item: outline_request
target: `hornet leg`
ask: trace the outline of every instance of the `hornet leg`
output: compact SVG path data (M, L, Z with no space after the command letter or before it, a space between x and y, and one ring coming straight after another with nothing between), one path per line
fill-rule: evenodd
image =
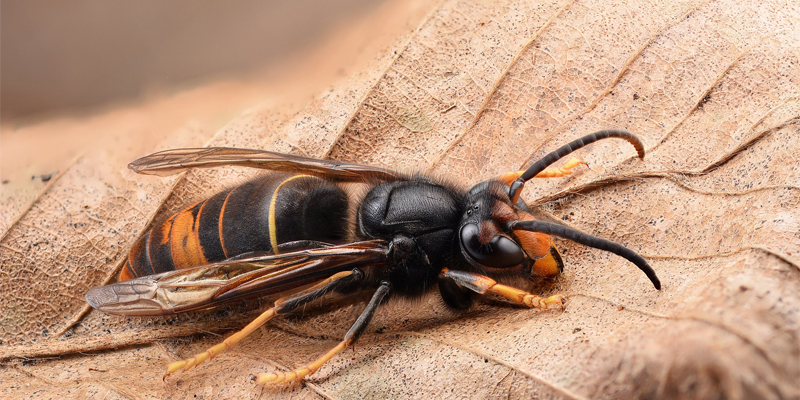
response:
M481 275L463 271L455 271L444 269L440 276L443 279L449 279L457 283L461 286L480 294L484 294L490 292L506 298L513 302L533 308L547 309L554 305L562 308L564 299L562 295L556 295L544 298L510 286L499 284L494 280L488 277Z
M352 346L364 331L373 317L375 311L390 290L389 282L383 281L362 313L340 343L324 355L302 368L287 373L283 372L267 373L258 374L256 378L257 384L270 384L287 383L296 380L300 380L309 375L317 371L321 366L346 348Z
M280 299L276 302L275 306L264 312L240 331L235 333L220 343L188 359L171 363L167 367L167 371L163 378L179 370L187 370L229 349L275 316L288 313L320 297L329 292L345 285L360 281L364 275L362 271L358 269L338 273L310 288L284 299Z
M571 170L579 165L585 165L588 167L587 163L577 158L573 157L560 167L549 167L535 175L535 178L553 178L562 177L573 174ZM514 182L522 176L525 171L518 171L504 174L497 178L498 181L510 187ZM519 198L519 196L521 191L518 191L512 200L515 204Z
M573 157L560 167L549 167L537 174L534 178L553 178L562 177L573 174L572 169L580 165L584 165L588 166L588 164L578 158ZM501 175L498 179L501 182L509 186L526 171L519 171L517 172L513 172Z

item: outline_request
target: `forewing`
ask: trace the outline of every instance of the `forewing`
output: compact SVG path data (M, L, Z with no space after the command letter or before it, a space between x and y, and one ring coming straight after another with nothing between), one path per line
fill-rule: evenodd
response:
M358 267L363 268L380 267L387 263L388 242L375 240L343 245L297 251L283 254L262 256L232 260L132 279L92 289L86 295L86 300L93 307L108 314L127 315L162 315L210 308L231 302L253 297L281 293L320 281L337 273Z
M287 172L308 174L322 177L333 180L359 182L372 181L389 181L407 178L403 174L383 168L335 161L310 158L261 150L217 147L210 148L193 148L175 149L158 152L138 159L129 164L129 168L138 173L165 176L181 172L190 168L212 167L226 165L233 165Z

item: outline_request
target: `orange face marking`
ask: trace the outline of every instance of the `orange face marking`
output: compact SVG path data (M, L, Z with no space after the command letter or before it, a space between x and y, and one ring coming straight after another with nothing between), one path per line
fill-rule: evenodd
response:
M209 262L205 257L199 239L198 225L196 221L199 216L199 212L195 213L195 211L201 205L198 203L179 212L173 220L170 241L170 248L173 261L176 269L181 269L206 264Z
M537 232L533 232L522 230L515 230L514 234L518 240L523 249L531 259L537 260L550 254L550 248L552 244L551 236L546 234ZM517 214L518 219L523 221L528 220L534 220L535 218L528 213L520 211Z
M531 274L537 276L546 277L558 275L563 267L560 260L560 256L554 256L553 252L558 253L555 247L551 247L551 251L546 256L535 261L531 268Z
M531 259L538 259L549 255L549 250L551 246L551 239L549 235L537 232L521 231L513 231L523 249Z

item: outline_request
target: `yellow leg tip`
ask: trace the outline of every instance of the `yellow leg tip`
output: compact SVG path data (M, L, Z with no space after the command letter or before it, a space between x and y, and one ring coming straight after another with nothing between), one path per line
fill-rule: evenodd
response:
M165 379L167 376L179 370L183 370L184 372L196 366L201 363L205 360L209 358L208 353L203 353L189 359L184 360L175 362L168 364L166 373L163 378Z
M187 360L183 360L181 361L175 362L168 364L167 368L167 372L165 376L173 373L179 370L184 368L187 364Z
M255 379L257 383L261 385L272 384L279 384L288 383L300 380L314 372L306 368L286 373L282 372L268 373L264 373L256 375Z
M565 302L565 298L561 295L555 295L549 297L545 299L545 303L549 306L551 305L555 305L561 308L563 308Z
M167 372L163 375L162 380L164 380L165 381L168 376L177 371L183 369L185 370L187 365L188 364L186 360L181 360L183 361L179 361L168 364L167 368Z
M552 306L556 306L558 308L563 309L564 305L564 297L561 295L554 295L547 298L543 298L538 296L532 295L528 295L524 297L522 302L526 305L530 307L544 309L548 309Z
M278 379L278 375L273 373L265 373L261 374L257 374L255 378L257 384L264 385L270 383L272 383Z

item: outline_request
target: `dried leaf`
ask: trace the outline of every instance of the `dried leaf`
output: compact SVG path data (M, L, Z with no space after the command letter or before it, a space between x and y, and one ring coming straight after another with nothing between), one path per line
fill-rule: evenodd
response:
M263 389L248 383L246 374L302 366L336 344L362 306L357 304L321 314L275 321L214 361L161 383L164 364L202 351L242 324L268 301L209 312L148 319L113 317L87 311L81 295L89 288L111 280L128 247L147 224L250 174L236 169L193 171L173 181L134 175L96 159L82 159L67 170L5 234L0 242L3 382L20 382L5 390L9 396L38 393L42 398L65 392L74 397L288 397L486 397L609 398L653 397L800 398L799 283L800 207L800 34L798 5L790 1L582 2L564 0L546 3L506 2L465 3L450 1L437 7L399 48L368 70L290 117L268 108L242 115L217 135L211 144L253 147L424 171L468 185L519 168L567 141L602 128L624 128L637 134L647 143L647 157L640 161L628 145L609 139L577 153L592 167L570 178L535 181L523 196L544 215L635 249L648 258L664 285L658 293L638 270L613 255L561 241L568 269L553 287L540 290L570 295L565 312L540 312L484 303L463 314L448 313L436 295L413 304L391 304L381 311L354 351L336 357L303 385Z

